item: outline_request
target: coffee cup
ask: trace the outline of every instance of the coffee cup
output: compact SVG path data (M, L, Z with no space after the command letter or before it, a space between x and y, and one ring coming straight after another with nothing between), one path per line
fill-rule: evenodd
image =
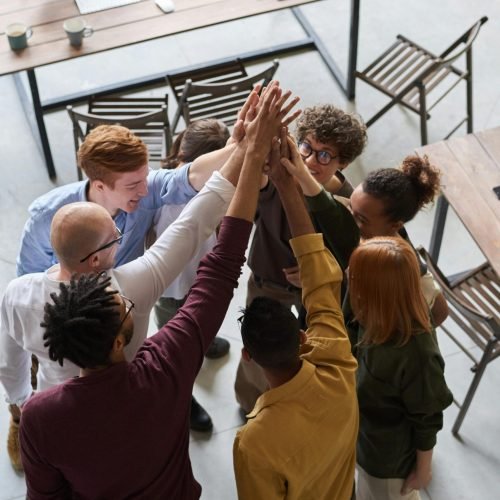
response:
M83 38L91 36L93 33L93 27L87 26L85 20L81 18L74 18L64 21L63 26L66 33L72 46L78 47L82 44Z
M6 32L10 46L12 50L20 50L26 48L28 44L28 39L32 36L33 32L32 28L27 26L22 23L12 23L6 27Z

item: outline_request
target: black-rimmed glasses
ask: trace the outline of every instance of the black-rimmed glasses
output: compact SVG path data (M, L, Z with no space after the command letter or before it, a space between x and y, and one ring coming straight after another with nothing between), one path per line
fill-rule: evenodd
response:
M122 240L124 236L118 227L116 227L116 232L117 230L118 235L116 238L109 242L103 245L97 249L88 254L87 256L80 260L80 264L84 262L90 257L96 253L111 247L115 244L121 244Z
M313 149L311 145L307 141L298 142L299 152L304 159L308 158L310 156L314 153L316 157L317 162L323 165L327 165L333 160L339 156L333 156L327 151L321 150L317 150Z
M128 316L129 316L132 310L135 306L135 304L132 300L125 296L121 294L119 294L125 306L125 314L123 318L120 323L118 330L120 330Z

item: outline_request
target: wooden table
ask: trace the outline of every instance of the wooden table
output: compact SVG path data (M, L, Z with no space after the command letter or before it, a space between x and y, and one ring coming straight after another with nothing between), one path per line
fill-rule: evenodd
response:
M30 121L39 135L49 174L52 179L56 176L43 118L43 112L89 97L89 92L77 92L44 103L40 101L34 68L49 64L203 27L286 8L292 8L293 13L306 32L307 37L303 40L281 45L257 52L243 54L239 56L245 62L305 48L317 49L333 75L350 98L354 97L354 74L356 63L359 15L359 0L351 0L351 20L348 70L345 78L312 28L296 6L313 2L317 0L174 0L176 11L166 15L150 0L85 15L85 20L94 30L93 36L86 38L80 48L71 47L62 26L65 19L80 16L78 9L74 0L9 0L0 3L0 47L0 75L13 74L27 114L35 117ZM14 22L22 22L33 27L34 35L30 38L28 48L15 52L10 49L5 32L6 25ZM114 91L124 91L144 85L163 81L164 72L147 78L113 86ZM31 93L30 100L18 75L26 70ZM92 94L98 94L111 89L93 89Z
M437 261L442 240L448 205L451 205L499 277L500 275L500 200L492 189L500 184L500 127L473 133L461 138L453 138L416 149L418 156L427 155L431 163L440 168L442 175L442 195L438 200L429 253Z

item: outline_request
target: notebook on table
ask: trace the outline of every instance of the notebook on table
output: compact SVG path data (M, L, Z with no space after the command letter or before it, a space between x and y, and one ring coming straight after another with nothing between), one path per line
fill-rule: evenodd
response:
M81 14L86 14L90 13L109 9L117 7L140 2L142 0L75 0Z

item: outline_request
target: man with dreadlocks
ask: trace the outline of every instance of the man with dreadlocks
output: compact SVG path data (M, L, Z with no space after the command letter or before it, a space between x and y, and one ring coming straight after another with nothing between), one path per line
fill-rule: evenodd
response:
M23 408L20 431L22 457L28 488L28 498L98 498L197 499L202 489L193 477L188 452L188 418L193 382L201 366L204 354L220 327L239 277L256 207L262 168L270 150L273 136L277 135L284 115L291 106L287 103L288 93L282 94L277 84L271 84L260 99L256 119L247 125L247 147L237 188L221 226L218 241L212 252L201 261L197 277L185 304L174 318L155 335L145 341L132 362L126 362L125 348L135 330L137 304L116 291L111 277L83 275L60 285L61 292L52 296L54 304L46 304L43 326L45 330L43 337L51 359L60 363L70 360L80 368L80 376L30 398ZM163 284L158 291L159 296L164 288Z

